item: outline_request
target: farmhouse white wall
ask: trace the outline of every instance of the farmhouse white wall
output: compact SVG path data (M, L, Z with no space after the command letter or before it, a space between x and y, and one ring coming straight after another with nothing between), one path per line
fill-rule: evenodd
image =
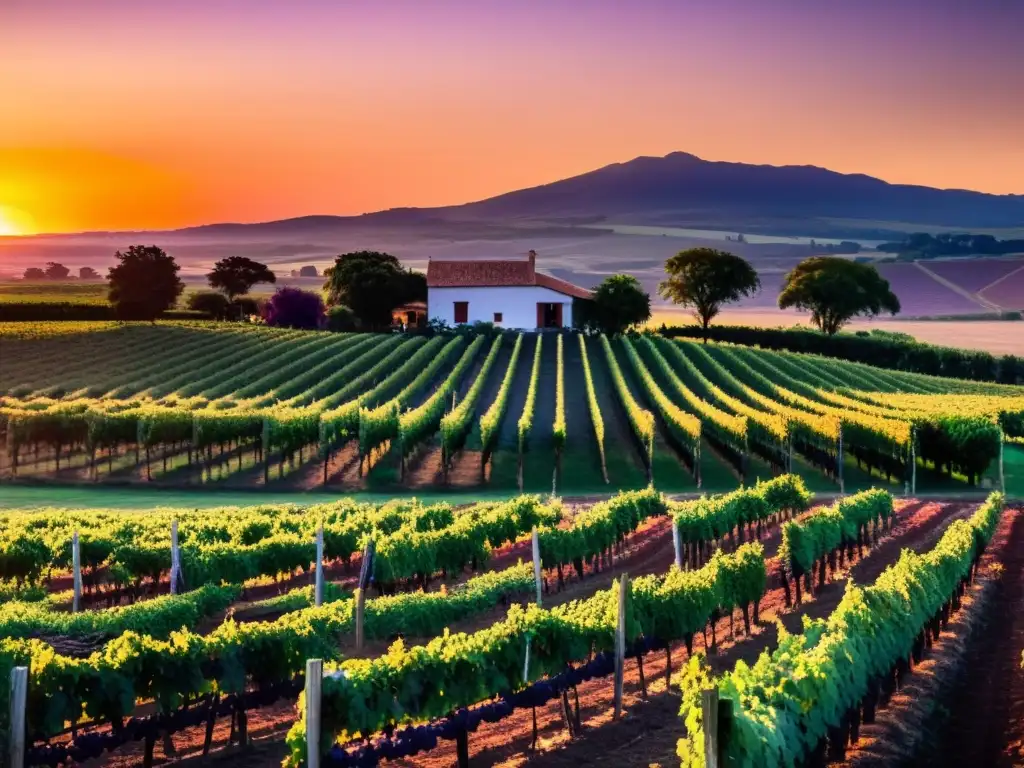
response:
M454 302L468 301L468 323L479 321L492 322L496 311L503 314L501 327L513 329L533 329L537 327L537 303L562 303L562 323L564 327L572 327L572 297L543 287L535 286L509 286L505 287L428 287L428 314L431 319L438 318L454 326Z

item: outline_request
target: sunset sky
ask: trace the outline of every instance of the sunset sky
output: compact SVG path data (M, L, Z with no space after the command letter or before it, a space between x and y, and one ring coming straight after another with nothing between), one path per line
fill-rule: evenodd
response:
M318 213L352 214L392 207L458 204L580 173L612 162L682 150L710 159L779 164L812 164L901 182L1024 194L1024 3L1013 0L517 0L288 0L0 0L0 234L111 229L166 228L221 221L256 221Z

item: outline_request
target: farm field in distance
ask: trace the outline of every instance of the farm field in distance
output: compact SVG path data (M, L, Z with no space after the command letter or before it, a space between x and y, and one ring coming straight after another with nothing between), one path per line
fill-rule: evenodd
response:
M705 735L698 691L714 687L727 700L741 684L767 688L794 663L821 670L830 685L785 689L791 711L832 712L806 724L812 737L791 742L787 729L763 723L755 696L735 701L733 755L755 733L807 761L820 749L822 765L895 763L910 750L931 755L935 765L1012 765L1020 760L1024 615L1004 608L1024 596L1024 387L924 376L820 357L641 334L617 338L563 333L417 335L327 333L213 322L0 324L0 705L9 698L8 667L30 667L28 764L149 765L243 759L254 766L301 765L306 754L305 660L325 660L321 699L323 764L347 765L358 759L398 766L637 765L695 765ZM612 717L616 608L622 583L628 585L621 717ZM540 558L541 607L536 607L532 531ZM904 740L910 722L919 741Z

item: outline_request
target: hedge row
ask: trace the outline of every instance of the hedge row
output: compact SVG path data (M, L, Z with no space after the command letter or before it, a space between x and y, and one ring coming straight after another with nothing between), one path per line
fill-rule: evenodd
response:
M118 318L113 307L109 305L65 302L2 302L0 306L0 322L91 321L117 320ZM206 320L212 317L207 313L188 310L169 310L161 314L161 319L170 320Z
M901 339L843 333L831 337L815 330L760 328L741 326L713 326L708 329L708 338L712 340L760 347L765 349L809 353L903 371L979 381L1019 384L1024 383L1024 360L1013 355L995 356L987 352L938 346ZM696 326L663 327L660 332L667 337L702 338L703 330ZM1008 323L1006 332L1010 334L1022 332L1017 326Z

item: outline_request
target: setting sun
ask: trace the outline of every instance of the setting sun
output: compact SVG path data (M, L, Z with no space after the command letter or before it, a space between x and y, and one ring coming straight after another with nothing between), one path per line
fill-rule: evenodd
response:
M27 215L23 214L19 211L8 206L0 205L0 236L13 236L31 234Z

